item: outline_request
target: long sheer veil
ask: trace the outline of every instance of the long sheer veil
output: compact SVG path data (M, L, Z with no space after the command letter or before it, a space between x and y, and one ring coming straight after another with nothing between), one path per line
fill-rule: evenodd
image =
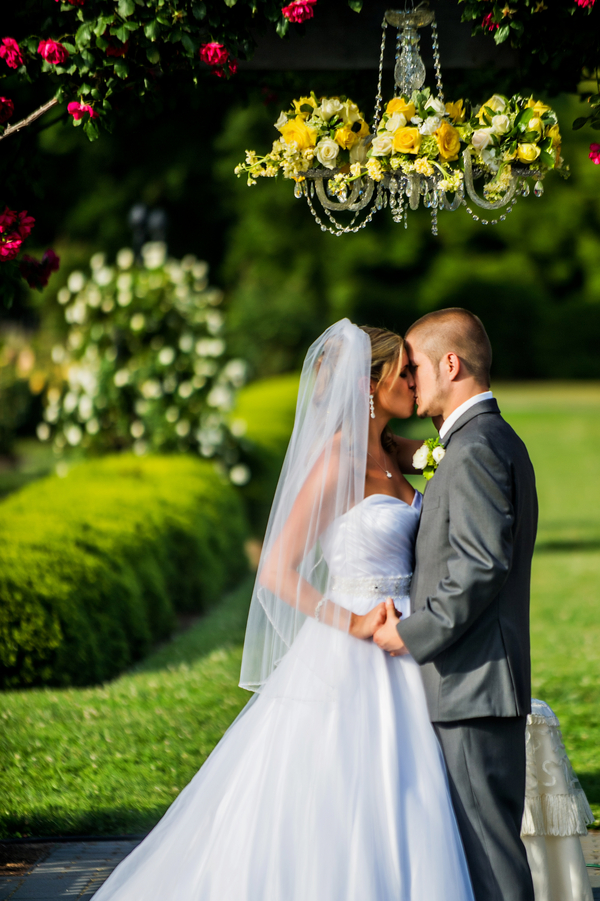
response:
M335 665L332 642L339 641L348 625L348 617L327 599L328 574L319 539L337 518L344 515L364 498L369 414L369 390L371 347L369 336L346 318L326 330L310 347L302 369L294 426L270 514L249 613L239 685L253 691L260 691L293 644L308 619L312 619L309 666L325 680ZM316 606L318 619L330 625L317 625L314 617Z

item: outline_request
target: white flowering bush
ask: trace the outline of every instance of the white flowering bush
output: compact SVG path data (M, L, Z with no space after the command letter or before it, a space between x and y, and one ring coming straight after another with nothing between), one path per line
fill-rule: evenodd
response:
M131 449L139 456L151 451L190 451L222 461L235 484L244 484L250 476L247 467L240 461L239 438L228 425L228 413L232 409L236 389L246 382L246 363L240 359L227 359L223 315L219 308L223 292L208 285L208 264L190 255L180 260L166 259L165 245L157 241L143 246L143 265L136 265L131 249L120 250L115 265L108 265L102 253L91 257L89 274L74 271L58 296L68 327L67 341L52 348L55 376L46 389L43 419L37 430L40 440L53 442L57 454L72 446L101 452Z

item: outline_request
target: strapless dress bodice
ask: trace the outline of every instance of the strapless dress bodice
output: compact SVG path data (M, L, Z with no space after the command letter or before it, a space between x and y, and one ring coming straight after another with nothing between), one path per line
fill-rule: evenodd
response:
M321 537L321 545L329 570L331 599L357 613L365 613L387 597L393 597L405 617L410 613L408 598L414 563L414 549L423 496L417 491L411 505L391 496L379 494L370 495L342 516L338 517Z

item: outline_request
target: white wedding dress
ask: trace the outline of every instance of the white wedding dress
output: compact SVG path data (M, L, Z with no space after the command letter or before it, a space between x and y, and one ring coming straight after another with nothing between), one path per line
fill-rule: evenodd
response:
M473 901L467 867L452 808L442 755L429 720L419 667L411 657L390 657L370 641L360 641L309 618L261 693L255 696L149 836L117 868L93 898L100 901ZM405 617L410 614L408 592L422 496L417 493L411 506L387 495L371 495L334 521L320 540L329 569L332 599L361 615L390 595ZM305 664L315 653L303 655L303 648L322 641L323 671ZM336 673L328 669L328 643L336 640Z

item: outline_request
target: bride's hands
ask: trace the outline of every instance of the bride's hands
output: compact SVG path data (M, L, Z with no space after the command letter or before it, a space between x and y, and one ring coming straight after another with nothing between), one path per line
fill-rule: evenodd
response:
M352 613L350 622L349 633L354 637L365 639L371 638L374 634L386 621L386 606L383 602L363 616Z

